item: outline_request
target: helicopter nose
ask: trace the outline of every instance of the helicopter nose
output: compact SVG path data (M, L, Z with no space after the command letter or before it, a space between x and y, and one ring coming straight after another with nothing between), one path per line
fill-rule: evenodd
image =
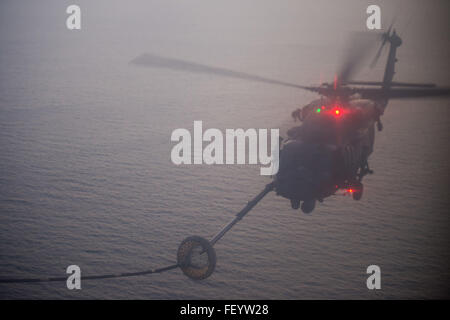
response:
M296 141L286 145L283 149L280 155L280 164L278 173L277 173L275 182L277 194L289 199L302 200L313 197L313 179L312 172L307 168L304 157L301 155L307 151L302 143Z
M290 199L302 200L309 199L313 199L316 188L311 172L309 172L307 168L301 166L299 167L288 170L279 171L276 177L275 183L276 189L277 194Z
M275 185L277 194L292 200L307 200L316 199L319 195L321 187L330 174L330 166L328 161L329 157L329 152L319 149L314 145L309 145L305 144L300 141L295 141L284 146L280 154L280 165L278 173L275 180Z

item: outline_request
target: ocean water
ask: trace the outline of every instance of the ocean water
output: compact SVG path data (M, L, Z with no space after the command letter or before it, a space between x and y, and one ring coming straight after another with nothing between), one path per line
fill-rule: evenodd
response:
M259 167L246 165L221 166L193 165L174 166L170 159L172 130L179 128L193 129L193 120L202 120L204 128L286 128L295 124L289 119L291 111L316 97L298 90L206 75L137 67L128 62L145 51L308 85L333 78L346 33L364 28L364 2L347 1L335 9L330 1L298 3L294 1L275 2L233 1L221 5L197 1L182 3L176 1L82 2L82 31L70 31L65 28L65 8L71 3L63 1L5 1L0 4L0 277L64 276L67 265L80 265L83 275L143 270L174 263L178 245L186 236L199 235L209 239L271 180L259 174ZM186 278L180 270L140 277L82 282L82 290L68 290L64 283L0 284L0 299L334 299L448 298L450 293L449 180L449 144L450 104L448 99L392 100L383 118L384 130L377 134L375 150L369 162L375 174L364 178L365 194L360 202L341 196L330 197L309 216L291 209L288 201L271 193L215 246L218 259L215 274L200 283ZM413 3L399 15L396 26L405 43L399 48L396 80L450 84L447 2ZM366 267L374 264L381 267L381 290L366 289ZM363 69L358 77L369 80L381 79L385 55L374 70Z

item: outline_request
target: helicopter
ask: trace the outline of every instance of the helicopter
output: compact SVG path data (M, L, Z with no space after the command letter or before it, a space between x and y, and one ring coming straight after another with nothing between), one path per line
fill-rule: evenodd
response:
M291 128L288 132L288 139L284 145L280 155L280 168L275 178L275 187L277 194L289 199L294 210L300 207L305 214L314 211L316 201L323 202L324 198L335 194L338 190L343 189L345 194L351 194L354 200L361 200L364 191L362 180L368 174L375 173L369 168L368 158L373 153L375 138L375 125L380 132L383 128L381 119L390 99L440 96L450 94L450 88L441 87L428 83L416 83L394 82L396 55L397 48L401 46L402 40L391 25L387 32L381 34L381 44L371 65L372 68L377 62L385 45L389 43L389 53L382 82L347 80L358 61L346 63L340 73L340 83L336 76L333 85L325 83L318 87L309 89L320 94L321 98L292 113L292 117L303 122L301 126ZM361 55L365 53L355 53Z
M413 98L444 96L450 95L450 87L440 87L432 83L410 83L393 81L395 73L395 65L398 61L396 54L397 50L402 44L402 40L391 25L386 32L374 34L382 42L370 66L374 67L379 59L384 48L388 44L389 50L383 78L381 82L352 80L351 77L370 50L367 40L374 44L373 38L365 36L365 41L355 41L340 70L332 83L323 83L317 86L304 86L222 68L210 66L178 59L163 57L151 54L144 54L134 59L130 63L147 67L162 68L194 73L204 73L301 89L317 93L320 97L301 108L294 110L291 115L296 120L300 121L301 125L293 127L287 131L287 138L283 139L280 147L279 170L267 191L275 190L276 194L290 200L292 209L300 209L305 213L311 213L318 202L323 202L325 198L334 195L340 190L344 190L344 194L351 194L354 200L361 200L364 187L362 181L365 176L373 173L368 162L369 156L373 153L375 138L375 126L379 132L383 127L381 119L390 99Z

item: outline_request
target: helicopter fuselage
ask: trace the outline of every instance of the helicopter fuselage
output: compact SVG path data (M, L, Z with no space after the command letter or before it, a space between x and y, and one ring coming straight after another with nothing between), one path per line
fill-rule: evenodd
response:
M288 132L288 138L283 145L280 154L280 164L279 171L275 178L275 183L277 194L290 199L293 207L297 209L301 201L311 204L317 200L322 202L324 198L335 194L338 189L343 189L352 194L355 199L360 200L362 193L362 177L369 172L367 161L369 156L373 151L375 126L379 113L377 103L371 100L363 99L353 99L343 103L335 101L315 100L299 111L303 124L292 128Z

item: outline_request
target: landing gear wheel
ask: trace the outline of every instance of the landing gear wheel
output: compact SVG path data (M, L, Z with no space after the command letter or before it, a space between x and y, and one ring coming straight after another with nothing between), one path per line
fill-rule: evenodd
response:
M314 200L307 200L302 203L301 208L302 212L306 213L307 214L311 213L314 209L315 208L316 200L312 199Z
M359 200L362 198L363 192L363 184L359 182L355 185L355 189L353 193L352 194L353 199L358 201Z
M299 208L300 206L300 200L292 199L290 199L292 209L296 209L295 210Z
M185 275L192 279L197 280L205 279L213 273L216 263L216 254L214 249L208 240L198 236L191 236L182 241L178 249L177 256L177 263Z

